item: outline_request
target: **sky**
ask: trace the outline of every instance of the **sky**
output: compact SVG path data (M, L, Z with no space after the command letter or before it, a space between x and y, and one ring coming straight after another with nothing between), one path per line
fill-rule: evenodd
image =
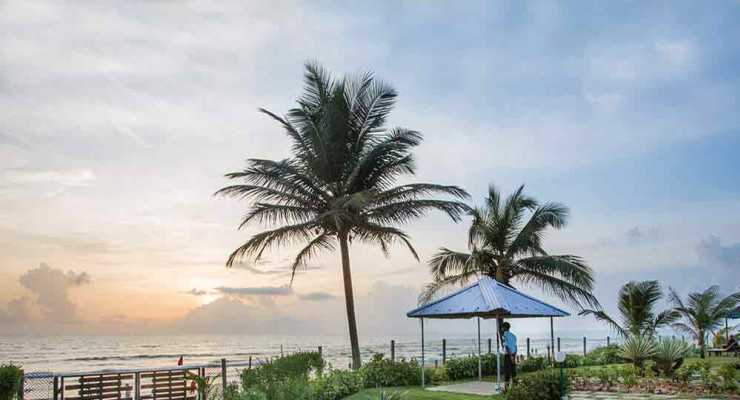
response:
M263 226L236 229L249 204L211 195L227 183L222 174L242 169L248 157L280 159L290 156L288 139L276 124L256 111L261 106L280 114L292 107L302 88L303 63L318 61L339 76L370 71L399 90L399 100L388 124L420 130L425 139L416 152L418 171L414 180L463 186L480 205L490 183L507 193L524 183L528 193L542 201L560 201L571 208L571 221L564 230L548 232L545 244L552 254L580 254L595 271L597 296L611 313L619 286L630 280L657 279L684 294L718 284L726 294L740 287L740 38L740 4L736 1L694 2L674 1L564 2L536 1L272 2L190 1L65 2L43 1L0 1L0 335L73 335L187 333L346 333L338 253L321 255L289 285L288 267L295 247L273 252L257 263L242 263L228 270L223 264L231 251ZM441 246L464 250L466 221L456 224L436 213L406 227L423 261L418 263L401 247L385 259L380 250L354 245L351 254L361 336L414 332L418 324L403 317L430 276L425 261ZM575 317L556 322L561 331L605 329L591 319ZM545 321L526 321L515 327L522 333L545 336ZM467 324L433 323L432 331L465 331ZM558 305L563 304L531 287L524 289Z

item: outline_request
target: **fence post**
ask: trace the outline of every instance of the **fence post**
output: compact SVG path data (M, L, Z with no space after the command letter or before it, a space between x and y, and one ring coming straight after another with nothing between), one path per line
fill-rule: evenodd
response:
M587 352L587 339L584 335L583 340L583 355L586 356Z
M560 352L561 350L561 339L559 336L557 339L557 351Z
M134 392L135 400L139 400L141 395L140 387L141 388L140 372L136 372L134 376Z
M227 382L227 376L226 359L222 357L221 362L221 369L222 391L222 399L225 399L226 394Z
M322 346L318 346L318 352L319 356L323 358L323 350Z
M607 347L610 345L610 338L608 335L606 339Z
M391 349L391 360L394 361L395 361L395 340L391 340L391 345L390 343Z
M488 338L488 354L491 354L492 352L492 339L490 338Z
M547 347L547 354L548 364L549 364L551 360L550 349L550 345L545 346Z
M531 353L530 352L530 339L528 336L526 339L526 350L527 358L530 358Z
M446 348L447 347L446 344L447 344L446 339L442 339L442 361L444 365L446 362L447 355Z
M58 376L54 376L53 379L53 400L59 400L59 390L58 388L59 380Z
M24 398L24 394L25 378L25 374L24 370L21 370L21 379L19 387L18 398L19 400L23 400Z
M284 356L283 350L283 346L281 343L280 348L280 355L282 359Z

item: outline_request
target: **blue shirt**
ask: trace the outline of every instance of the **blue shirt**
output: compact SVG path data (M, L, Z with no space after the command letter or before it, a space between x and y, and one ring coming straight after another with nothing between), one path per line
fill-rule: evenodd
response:
M505 331L502 337L504 347L507 354L513 354L517 353L517 339L515 335L509 331Z

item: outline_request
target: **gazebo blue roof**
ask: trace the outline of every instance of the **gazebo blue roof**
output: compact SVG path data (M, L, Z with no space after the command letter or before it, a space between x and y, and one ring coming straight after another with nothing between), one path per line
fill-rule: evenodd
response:
M485 275L478 282L459 290L439 299L419 307L407 313L408 318L470 318L474 317L489 318L499 317L510 318L564 317L570 315L569 313L523 293L507 285L501 283Z
M729 319L740 319L740 307L737 307L737 308L729 313L728 314L726 317Z

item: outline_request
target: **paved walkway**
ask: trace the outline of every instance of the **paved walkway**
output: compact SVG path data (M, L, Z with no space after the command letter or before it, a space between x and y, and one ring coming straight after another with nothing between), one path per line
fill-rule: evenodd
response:
M589 399L604 400L626 400L630 399L639 400L666 400L670 399L677 400L686 400L690 399L695 400L714 400L711 398L696 398L684 397L677 395L657 395L643 394L621 393L591 392L573 392L570 396L570 400L585 400Z
M480 381L472 381L463 383L441 386L430 387L426 390L435 391L457 393L479 395L490 395L497 394L496 384L492 382Z

